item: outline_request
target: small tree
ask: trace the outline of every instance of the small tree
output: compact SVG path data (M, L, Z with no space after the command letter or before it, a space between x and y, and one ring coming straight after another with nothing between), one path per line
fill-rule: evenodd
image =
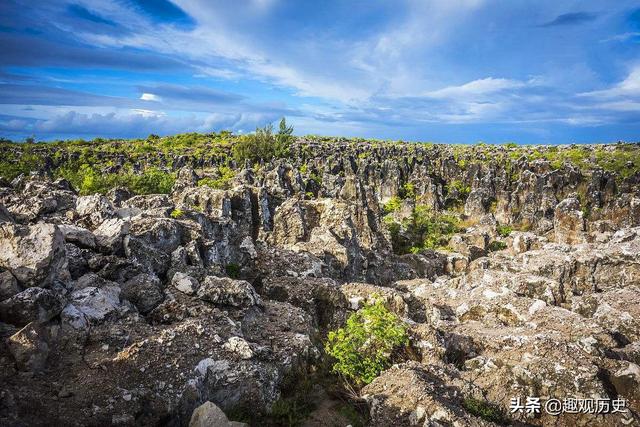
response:
M287 156L289 154L289 150L291 143L293 130L293 126L287 126L284 116L279 123L279 130L276 136L274 156L279 158Z
M329 333L325 349L328 354L334 358L333 371L343 376L358 388L373 381L382 371L390 366L393 351L408 344L408 337L405 326L399 317L387 309L380 299L371 304L366 305L348 318L345 327Z
M273 126L269 124L262 128L257 128L255 133L243 136L237 141L233 147L233 154L235 159L241 163L247 160L253 163L260 161L268 161L274 158L287 157L292 139L293 127L287 125L284 117L280 122L278 133L274 134Z

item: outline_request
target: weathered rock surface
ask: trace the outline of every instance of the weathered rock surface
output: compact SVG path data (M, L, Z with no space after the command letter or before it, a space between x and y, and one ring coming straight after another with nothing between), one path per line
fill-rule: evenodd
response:
M44 322L49 320L58 315L62 309L62 304L60 299L55 293L50 290L37 287L32 287L16 294L10 298L0 302L0 320L18 326L22 326L33 321L38 322Z
M242 427L247 426L247 424L233 421L229 421L224 413L221 409L211 402L207 401L194 410L193 414L189 423L189 427Z
M65 262L64 238L58 227L52 224L40 223L30 226L22 226L4 223L0 225L0 266L10 271L23 286L37 286L46 287L61 273Z
M530 160L505 146L466 153L454 147L302 140L293 145L291 159L276 159L256 167L205 154L172 157L159 152L132 160L102 153L115 172L130 162L137 172L153 162L179 177L169 195L135 195L122 187L103 195L78 196L66 181L26 175L0 185L0 425L245 425L232 420L242 413L260 417L279 410L292 383L303 383L328 365L323 348L327 333L343 325L350 313L377 297L406 324L411 343L392 366L360 391L371 425L482 426L503 422L515 425L562 426L634 425L640 423L640 205L638 173L622 176L599 169L584 171L567 163L558 168L545 159ZM417 247L400 254L393 239L411 239L404 231L394 236L385 220L411 221L416 206L457 216L464 226L449 235L438 250ZM566 413L557 416L510 411L511 398L525 397L626 399L628 411L602 415ZM236 172L222 190L197 185L202 176L221 176L214 168L228 165ZM321 404L312 419L330 422ZM496 154L511 159L508 166L494 159ZM398 209L390 213L386 205L392 200Z

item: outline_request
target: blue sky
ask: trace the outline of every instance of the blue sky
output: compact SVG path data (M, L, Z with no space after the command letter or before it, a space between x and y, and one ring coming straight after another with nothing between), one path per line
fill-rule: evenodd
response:
M640 1L486 0L290 0L81 0L65 1L3 0L0 4L0 136L19 139L35 134L37 139L111 137L142 137L152 133L163 135L191 131L206 132L226 129L245 133L285 115L298 134L319 134L443 142L548 143L640 141Z

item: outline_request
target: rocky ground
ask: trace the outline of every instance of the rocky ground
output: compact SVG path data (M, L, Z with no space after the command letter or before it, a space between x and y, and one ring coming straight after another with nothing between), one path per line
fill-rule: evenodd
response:
M188 156L164 162L178 176L170 194L133 195L119 187L104 194L79 195L68 181L52 177L52 160L36 173L0 182L0 425L188 425L237 425L226 418L253 424L483 426L499 424L573 426L640 425L640 165L624 164L624 174L596 167L585 169L568 162L557 165L522 148L477 149L459 154L452 147L334 141L329 144L298 140L290 157L261 165L232 165L236 172L224 190L197 184L209 164ZM407 323L411 342L408 354L360 391L359 410L343 405L326 378L323 345L327 332L341 326L348 315L376 294ZM409 217L417 205L458 216L462 225L442 248L398 251L404 230L394 236L385 219ZM551 399L580 398L626 399L626 412L596 414L510 412L511 398L529 396ZM276 420L270 415L296 383L314 381L305 392L319 399L306 420ZM508 168L495 156L516 153ZM614 153L629 146L609 146L604 150ZM389 212L390 199L399 205Z

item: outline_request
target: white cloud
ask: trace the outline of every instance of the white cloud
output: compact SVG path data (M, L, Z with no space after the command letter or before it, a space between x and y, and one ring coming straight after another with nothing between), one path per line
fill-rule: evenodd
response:
M580 96L600 98L639 97L640 95L640 65L635 65L624 80L608 89L601 90L581 93Z
M162 99L162 98L152 93L142 93L140 97L141 100L148 101L160 102Z
M526 84L520 81L501 78L489 78L475 80L459 86L451 86L429 92L424 93L423 96L438 99L457 99L474 98L478 96L489 95L507 90L522 88Z

